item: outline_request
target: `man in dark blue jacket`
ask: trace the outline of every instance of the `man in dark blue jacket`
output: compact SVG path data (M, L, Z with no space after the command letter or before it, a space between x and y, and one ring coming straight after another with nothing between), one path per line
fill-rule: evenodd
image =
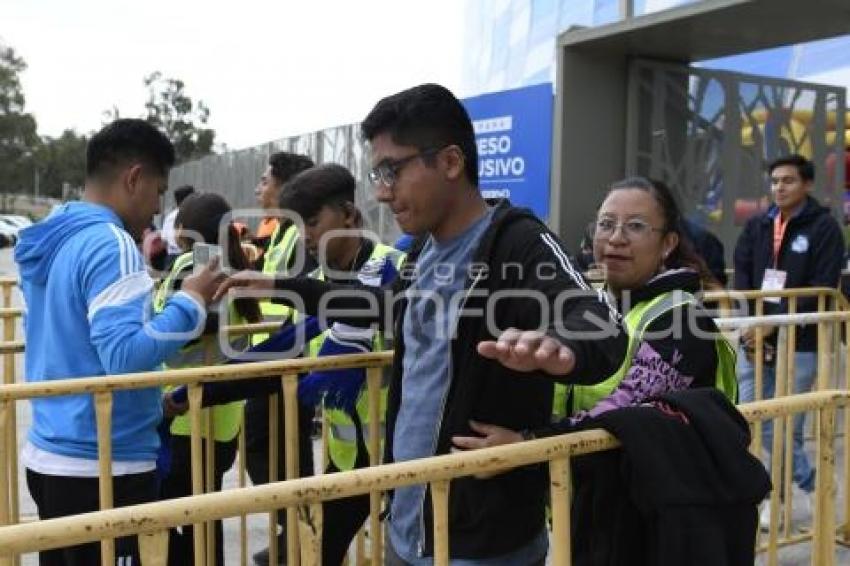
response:
M798 155L791 155L772 162L768 168L774 204L764 213L750 219L737 242L734 255L735 277L734 286L737 290L812 287L834 287L838 285L844 252L844 243L840 227L830 211L810 195L814 178L814 166L810 161ZM817 326L798 326L796 341L794 393L805 392L811 390L816 371ZM794 420L793 480L804 493L811 494L815 486L815 471L808 460L803 447L803 415ZM741 403L755 400L753 360L754 330L750 329L743 333L738 361L738 373ZM765 364L763 398L773 398L775 389L775 368ZM817 301L814 297L797 299L797 312L812 312L817 310ZM787 313L786 300L765 303L765 314ZM772 426L767 422L764 427L763 443L768 452L772 445ZM768 340L775 340L775 329L767 329Z

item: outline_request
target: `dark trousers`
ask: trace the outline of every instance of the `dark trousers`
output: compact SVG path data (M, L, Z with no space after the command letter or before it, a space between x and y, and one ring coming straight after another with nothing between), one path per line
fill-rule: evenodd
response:
M269 397L257 397L246 400L245 410L246 456L246 468L253 485L269 483ZM304 408L299 405L299 468L301 478L313 475L313 458L311 433L314 410L310 408ZM285 458L283 440L285 432L283 418L282 392L278 396L278 429L279 433L278 462L278 481L285 479ZM278 516L278 525L284 525L286 514L282 511Z
M385 541L384 553L385 555L384 566L411 566L410 564L400 557L398 555L389 541ZM531 566L545 566L546 561L545 558L528 565Z
M339 566L342 562L352 541L361 527L369 516L369 495L362 495L346 498L326 501L322 502L323 521L322 542L322 560L323 566ZM354 466L355 470L369 466L368 450L365 443L362 423L356 414L350 415L355 426L357 441L357 455ZM325 473L334 473L339 471L331 460Z
M27 469L26 478L29 491L37 507L40 519L49 519L99 510L99 489L98 478L55 476L42 474ZM155 471L113 477L113 492L114 506L119 507L155 501L157 494ZM69 547L39 552L39 566L91 566L100 564L100 542L95 542ZM141 564L139 556L136 536L116 539L115 544L116 564L137 566Z
M174 435L171 440L172 464L169 474L162 482L161 489L163 499L168 499L192 495L191 452L191 440L189 436ZM177 529L171 529L169 535L169 566L189 565L194 563L193 529L192 525L185 525ZM234 464L237 448L237 440L226 442L215 442L215 462L214 479L215 491L220 491L224 475ZM216 564L224 566L223 537L223 527L221 521L214 521ZM202 449L202 462L205 462L206 446L204 441ZM204 476L206 473L206 466L204 466Z

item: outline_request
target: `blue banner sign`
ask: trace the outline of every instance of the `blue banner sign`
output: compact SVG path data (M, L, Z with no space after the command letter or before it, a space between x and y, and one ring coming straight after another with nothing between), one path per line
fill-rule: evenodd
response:
M548 220L549 208L553 97L552 84L543 84L467 98L463 102L472 119L475 132L478 154L479 185L485 198L509 198L514 205L531 208L541 219Z

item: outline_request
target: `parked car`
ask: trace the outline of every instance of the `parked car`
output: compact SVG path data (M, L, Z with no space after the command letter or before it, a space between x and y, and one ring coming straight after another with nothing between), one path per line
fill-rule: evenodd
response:
M32 221L27 217L22 215L8 214L0 215L0 220L10 223L16 226L20 229L27 227L32 225Z
M19 229L1 221L0 222L0 247L5 247L14 246L17 241L17 236Z
M18 234L20 230L32 224L31 220L21 215L4 214L0 216L0 247L14 246L18 239Z

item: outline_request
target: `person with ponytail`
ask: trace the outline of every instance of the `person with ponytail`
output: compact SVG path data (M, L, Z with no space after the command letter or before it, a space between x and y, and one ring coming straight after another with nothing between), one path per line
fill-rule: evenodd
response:
M218 244L226 254L221 263L229 269L246 269L250 264L241 247L238 233L229 217L232 208L222 196L212 193L194 193L182 202L175 221L177 238L184 252L176 258L169 273L163 280L154 296L154 311L160 310L170 295L180 290L182 280L194 271L192 247L194 243ZM160 463L170 461L167 472L160 466L162 497L166 499L192 495L190 438L191 428L188 414L164 423L170 433L170 452L160 456ZM235 460L237 437L242 417L243 401L237 401L212 408L215 445L215 462L214 479L216 492L221 489L223 477ZM165 362L166 368L173 369L219 364L226 359L217 337L220 315L210 311L203 335L185 346ZM192 564L194 560L192 526L188 525L179 530L172 529L169 539L169 565ZM261 318L259 306L256 300L243 297L233 301L226 318L228 324L259 322ZM224 565L222 524L216 520L215 533L216 564ZM245 349L249 344L245 338L230 340L230 348L237 351ZM204 424L201 433L205 437L209 434ZM182 412L183 408L178 408L175 412Z

